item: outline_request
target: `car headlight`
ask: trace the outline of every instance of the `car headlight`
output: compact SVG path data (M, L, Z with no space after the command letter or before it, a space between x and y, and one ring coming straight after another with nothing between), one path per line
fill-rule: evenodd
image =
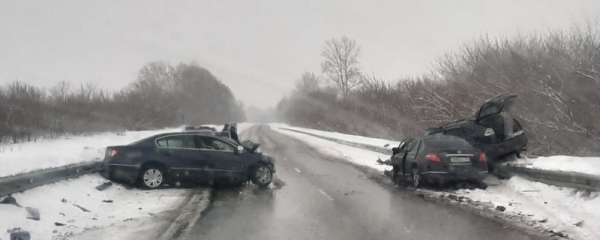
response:
M488 136L495 135L495 133L493 129L491 128L487 128L484 134L484 136Z

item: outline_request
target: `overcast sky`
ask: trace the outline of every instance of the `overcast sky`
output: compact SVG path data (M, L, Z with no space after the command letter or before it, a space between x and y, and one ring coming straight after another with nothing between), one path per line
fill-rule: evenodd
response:
M118 90L135 79L138 71L146 62L162 60L174 63L195 61L211 71L232 89L237 98L249 105L271 107L293 88L294 82L305 70L320 74L320 52L326 39L339 38L344 35L356 40L362 47L360 58L363 71L388 80L425 73L435 59L484 34L492 36L513 36L518 33L543 32L549 29L564 29L585 17L594 18L600 11L600 0L577 0L453 1L449 0L379 1L274 0L270 1L233 0L199 1L8 1L0 0L0 84L17 80L47 86L63 80L79 83L102 81L98 85L104 89Z

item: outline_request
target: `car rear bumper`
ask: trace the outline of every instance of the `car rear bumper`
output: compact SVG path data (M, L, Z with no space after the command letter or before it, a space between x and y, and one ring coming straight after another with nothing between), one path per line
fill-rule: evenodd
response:
M438 171L432 171L422 172L421 175L426 178L433 180L448 182L449 181L459 181L478 180L480 181L485 179L488 174L488 170L472 169L469 170L465 169L460 170Z
M122 181L132 183L136 181L139 170L139 166L134 165L118 164L103 164L103 168L100 173L103 176L108 179L116 181Z

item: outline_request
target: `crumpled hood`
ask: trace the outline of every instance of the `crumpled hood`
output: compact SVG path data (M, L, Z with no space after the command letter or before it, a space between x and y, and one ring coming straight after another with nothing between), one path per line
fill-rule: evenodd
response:
M248 140L241 142L241 144L244 148L247 151L251 153L255 153L258 148L261 145L258 143L254 143L251 141Z

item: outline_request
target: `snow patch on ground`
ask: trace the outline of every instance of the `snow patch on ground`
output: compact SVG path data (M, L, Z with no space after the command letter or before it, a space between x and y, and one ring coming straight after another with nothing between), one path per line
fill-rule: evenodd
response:
M519 159L516 163L524 164L528 165L528 167L545 170L563 171L567 171L583 173L591 174L596 175L600 175L600 157L585 157L563 156L551 156L547 157L543 157L524 159Z
M22 193L12 195L22 207L4 204L0 204L0 211L3 215L0 219L0 239L9 239L9 233L5 230L19 227L30 232L33 239L58 239L82 233L86 230L90 230L123 224L131 221L148 220L157 215L177 208L189 194L189 190L183 189L142 190L136 189L127 190L124 186L116 184L102 191L97 191L95 187L108 181L97 174L92 174L75 179L63 181L32 189ZM25 207L38 208L40 215L40 221L28 219ZM86 212L75 206L74 203L90 211ZM206 202L210 193L206 189ZM56 226L55 223L62 223L66 226ZM103 200L112 200L112 203L103 202Z
M122 133L105 133L88 136L68 137L57 139L42 139L35 142L30 142L15 144L0 145L0 177L4 177L44 169L63 166L76 163L99 160L103 158L106 146L125 145L150 136L163 133L184 131L183 127L149 131L129 131ZM251 123L238 123L238 134L256 124ZM204 125L214 127L219 131L223 128L223 125Z
M506 207L504 214L530 220L530 225L537 226L557 232L561 232L574 239L600 239L600 200L598 192L592 192L568 188L557 187L537 182L532 182L519 177L513 177L508 180L502 180L485 190L459 190L452 193L459 196L463 196L475 201L494 203L494 207L499 206Z
M0 177L4 177L37 170L62 166L89 161L100 160L104 155L105 147L113 145L124 145L152 135L174 131L181 131L181 127L174 129L167 129L152 131L130 131L122 133L106 133L89 136L73 137L69 137L58 139L44 139L33 142L29 142L16 144L0 145L0 164L3 166L0 169Z

